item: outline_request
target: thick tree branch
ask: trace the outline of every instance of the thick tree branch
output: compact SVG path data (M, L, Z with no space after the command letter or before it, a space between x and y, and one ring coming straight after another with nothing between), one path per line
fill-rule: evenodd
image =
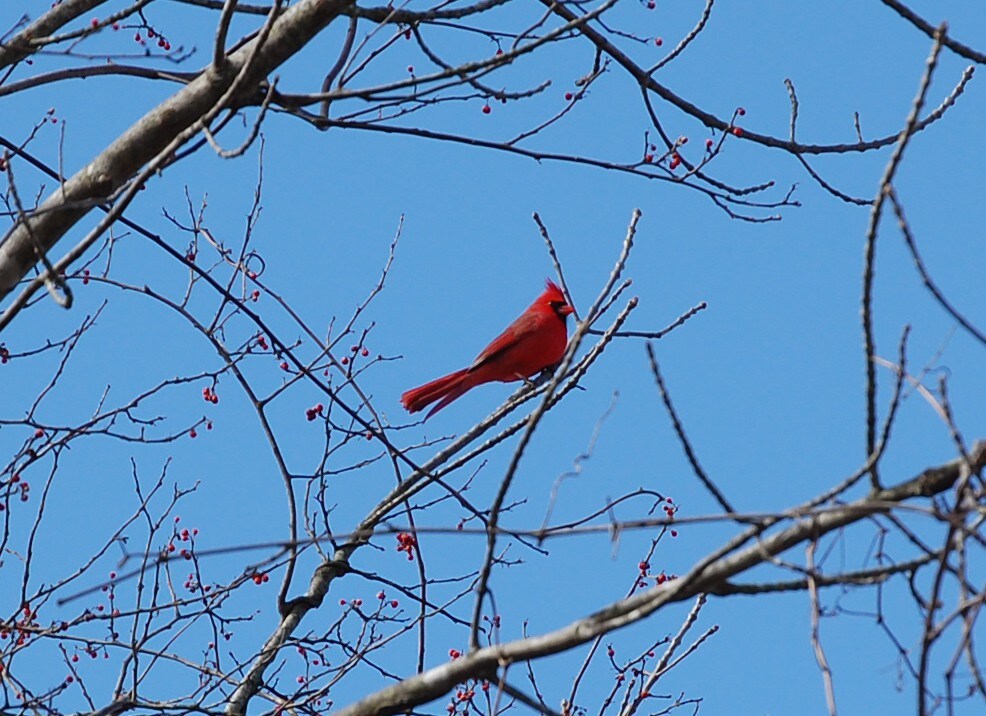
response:
M0 244L0 299L7 296L36 263L36 249L32 237L38 241L37 250L47 253L97 203L104 202L124 186L128 180L178 136L211 111L236 80L251 57L252 64L242 82L243 91L230 104L252 97L263 79L303 47L334 19L352 4L354 0L302 0L277 18L263 46L257 49L255 39L229 55L222 72L210 67L197 78L148 113L45 200L29 221L30 227L19 221Z
M32 42L40 38L47 37L62 27L108 1L106 0L69 0L53 6L38 19L12 38L10 42L0 46L0 68L4 68L21 61L33 53L36 49Z
M469 679L493 679L498 669L512 663L536 659L565 651L590 641L598 636L638 622L668 604L689 600L701 593L713 593L728 588L730 578L762 564L795 546L812 540L872 515L888 511L888 505L899 504L912 498L938 495L950 489L970 468L978 473L986 464L986 440L976 444L969 457L969 464L961 457L939 467L929 469L909 480L834 510L805 519L732 555L718 556L718 552L702 561L685 576L612 604L590 616L553 632L483 648L379 691L337 712L336 716L383 716L402 713L439 698Z

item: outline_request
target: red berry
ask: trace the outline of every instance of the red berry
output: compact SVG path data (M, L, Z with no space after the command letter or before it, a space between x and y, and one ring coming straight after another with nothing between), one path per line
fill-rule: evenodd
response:
M491 112L491 108L489 104L488 103L483 106L482 111L485 114L490 114Z
M741 116L745 116L746 112L745 108L741 107L737 108L737 115Z
M654 41L655 45L659 47L663 45L663 39L659 37L656 37Z
M743 135L743 130L739 127L733 127L732 132L736 137L742 137Z
M573 99L573 93L571 92L566 92L565 95L565 101L569 101Z

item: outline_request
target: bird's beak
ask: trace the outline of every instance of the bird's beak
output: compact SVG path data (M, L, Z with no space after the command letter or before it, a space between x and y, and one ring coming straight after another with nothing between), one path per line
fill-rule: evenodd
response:
M566 304L558 308L559 314L563 317L574 313L574 309L571 305Z

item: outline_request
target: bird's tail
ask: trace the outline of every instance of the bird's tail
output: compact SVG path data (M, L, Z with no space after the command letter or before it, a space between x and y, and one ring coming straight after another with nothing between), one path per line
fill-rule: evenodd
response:
M401 402L405 409L410 413L418 412L437 400L441 399L439 403L428 412L427 418L459 397L471 387L464 379L469 369L462 369L408 391L401 396Z

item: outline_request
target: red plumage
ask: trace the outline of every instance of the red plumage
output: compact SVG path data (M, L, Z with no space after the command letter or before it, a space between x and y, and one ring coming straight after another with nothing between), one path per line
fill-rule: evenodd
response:
M401 397L401 403L411 413L417 412L436 401L440 401L427 413L429 417L475 386L492 381L508 382L522 380L558 363L563 356L567 342L567 316L574 311L559 287L548 278L545 291L510 325L481 352L469 367L449 374L406 392Z

